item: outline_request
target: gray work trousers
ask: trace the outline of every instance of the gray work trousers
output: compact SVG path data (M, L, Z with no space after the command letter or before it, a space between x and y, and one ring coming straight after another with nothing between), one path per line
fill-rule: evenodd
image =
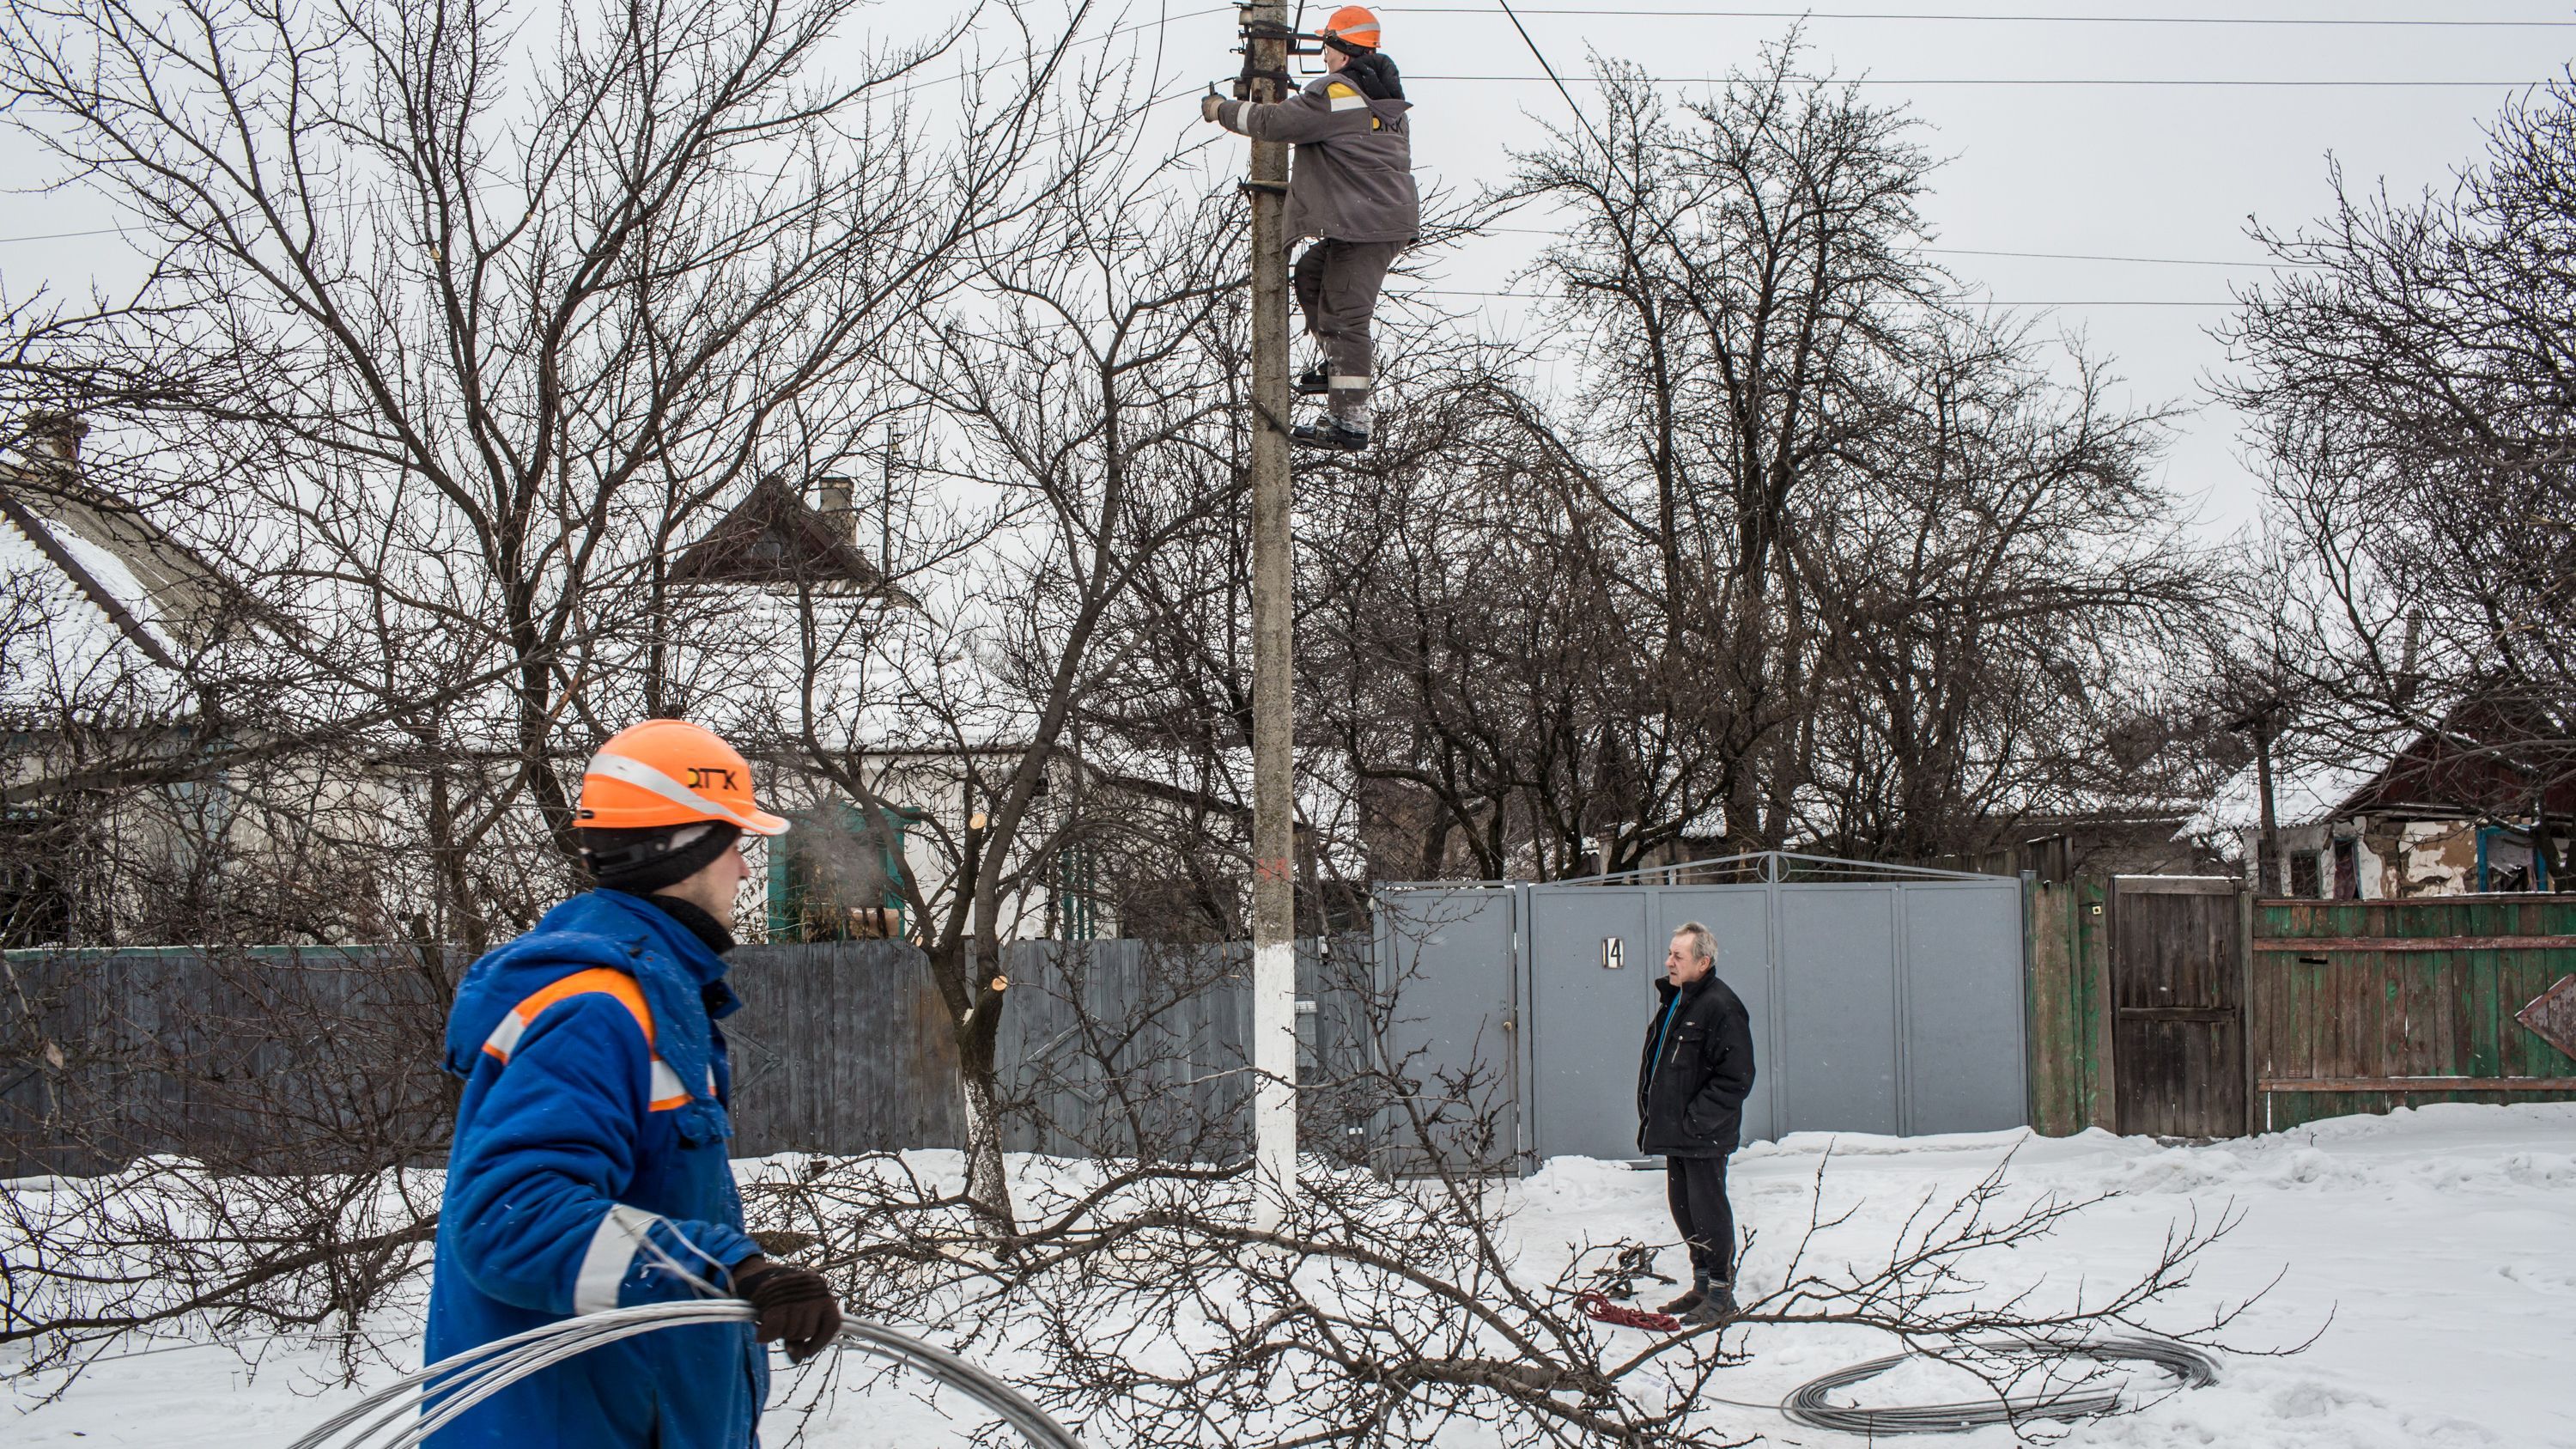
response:
M1333 417L1366 425L1373 367L1371 323L1386 274L1403 244L1395 242L1353 242L1324 239L1309 245L1294 265L1294 289L1309 332L1322 345L1329 384L1328 404Z

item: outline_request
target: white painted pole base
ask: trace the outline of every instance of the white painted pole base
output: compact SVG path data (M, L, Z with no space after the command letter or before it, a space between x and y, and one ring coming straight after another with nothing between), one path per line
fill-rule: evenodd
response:
M1257 945L1253 962L1253 1064L1255 1071L1255 1228L1262 1232L1277 1230L1296 1191L1297 1150L1296 1087L1298 1072L1293 943L1282 942Z

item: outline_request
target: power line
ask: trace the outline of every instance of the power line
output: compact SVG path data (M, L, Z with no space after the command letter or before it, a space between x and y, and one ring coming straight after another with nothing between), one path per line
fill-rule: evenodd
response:
M2238 16L2047 15L2043 14L1843 12L1783 10L1715 9L1682 10L1555 7L1523 7L1521 13L1539 15L1658 18L1663 19L1706 18L2003 23L2431 28L2576 28L2576 20L2465 19ZM1492 15L1493 11L1479 7L1406 7L1404 14Z
M1922 246L1909 249L1927 254L2168 265L2244 269L2309 267L2315 265L2257 259L2228 260L2138 256L2115 254L2090 254L1929 246ZM1499 226L1489 225L1475 228L1480 233L1531 235L1564 237L1565 228Z
M1151 21L1137 21L1131 26L1118 26L1084 41L1067 41L1060 49L1075 49L1079 46L1096 46L1137 31L1153 31L1185 21L1196 21L1209 15L1223 15L1232 5L1212 5L1204 10L1184 10L1178 15L1164 15ZM19 242L68 242L85 237L127 237L143 227L89 227L78 232L33 232L15 237L0 237L0 248ZM937 75L881 91L871 87L871 98L881 101L939 85L953 85L964 78L957 75ZM373 206L381 201L378 196L363 196L349 201L322 201L313 211L347 211L352 206ZM1148 92L1149 101L1120 115L1125 116L1175 100L1180 93L1165 93L1160 87ZM1038 49L1025 49L1011 62L1026 62L1039 56ZM510 183L498 183L488 191L506 191ZM995 70L991 63L984 70ZM1199 84L1192 80L1184 86Z
M1940 86L2051 87L2206 87L2275 88L2426 88L2520 89L2550 84L2552 79L2389 79L2343 78L2275 79L2064 77L2007 77L1851 78L1794 76L1785 78L1793 83L1871 87ZM1408 81L1476 83L1550 83L1562 91L1567 83L1553 75L1492 75L1433 74L1407 76ZM1634 78L1652 84L1715 85L1729 84L1729 76L1645 76ZM1598 85L1629 77L1576 76L1572 82Z
M2011 307L2034 308L2061 307L2221 308L2240 305L2233 300L2107 299L2010 300L1973 297L1951 299L1952 305L1967 307ZM1541 301L1559 300L1558 293L1437 288L1403 288L1398 295L1459 297Z
M1215 6L1114 28L1096 37L1067 44L1064 49L1105 43L1130 32L1158 30L1183 21L1226 13L1232 6ZM0 236L0 245L135 234L144 227L121 225L47 233ZM872 93L874 99L901 97L932 86L956 83L961 76L939 76ZM1111 119L1117 119L1179 98L1181 89L1167 93L1158 88L1149 91L1149 101ZM312 209L337 211L380 203L384 198L368 197L316 204ZM1032 49L1012 58L1018 62L1036 58L1041 52ZM503 182L480 190L506 191L511 183ZM1196 85L1196 80L1179 83L1183 90Z

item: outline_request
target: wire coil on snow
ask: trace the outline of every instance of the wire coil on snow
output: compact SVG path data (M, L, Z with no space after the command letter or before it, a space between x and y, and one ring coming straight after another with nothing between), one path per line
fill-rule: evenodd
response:
M296 1441L290 1449L416 1449L429 1435L492 1394L544 1368L600 1346L661 1329L692 1324L749 1323L756 1315L749 1303L728 1299L653 1304L565 1319L452 1356L370 1394ZM1078 1440L1036 1405L1001 1380L948 1351L875 1323L848 1319L839 1337L842 1345L920 1372L961 1391L1009 1422L1034 1449L1083 1449Z
M2002 1396L1981 1401L1884 1407L1846 1407L1826 1403L1826 1395L1864 1382L1923 1355L1909 1352L1866 1361L1812 1380L1784 1399L1780 1411L1794 1421L1814 1428L1872 1436L1961 1432L1988 1425L2007 1425L2033 1419L2072 1420L2107 1415L2119 1409L2121 1394L2115 1389L2018 1397ZM2080 1344L2015 1341L1976 1343L1978 1351L2000 1355L2048 1355L2088 1358L2102 1363L2144 1362L2174 1374L2183 1387L2200 1388L2216 1381L2218 1365L2210 1355L2189 1345L2151 1338L2115 1338Z

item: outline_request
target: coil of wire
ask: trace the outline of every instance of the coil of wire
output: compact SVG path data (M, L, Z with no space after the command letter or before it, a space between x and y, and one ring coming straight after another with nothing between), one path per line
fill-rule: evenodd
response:
M1953 1433L1986 1426L2016 1424L2033 1420L2073 1420L2107 1415L2120 1409L2121 1395L2117 1387L1939 1404L1861 1407L1830 1404L1826 1396L1866 1381L1924 1355L1910 1351L1871 1360L1813 1379L1792 1393L1781 1405L1781 1412L1794 1421L1810 1427L1866 1436ZM2143 1337L2105 1339L2078 1344L2014 1341L1969 1344L1976 1352L2007 1357L2080 1357L2103 1363L2145 1362L2175 1375L2181 1387L2201 1388L2217 1380L2217 1364L2210 1355L2190 1345Z
M614 1310L562 1320L452 1356L370 1394L296 1441L291 1449L416 1449L428 1436L501 1389L551 1365L612 1342L682 1325L752 1321L755 1312L747 1302L729 1299L675 1302ZM902 1365L953 1387L992 1410L1036 1449L1083 1449L1078 1440L1042 1410L1004 1382L952 1353L878 1324L852 1319L844 1322L842 1345Z

